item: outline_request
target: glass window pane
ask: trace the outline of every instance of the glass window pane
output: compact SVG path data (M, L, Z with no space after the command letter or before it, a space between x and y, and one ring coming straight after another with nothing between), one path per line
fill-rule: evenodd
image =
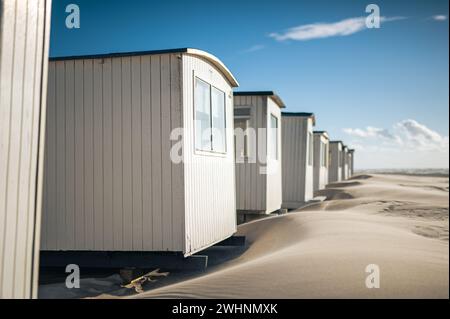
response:
M211 140L211 126L210 103L210 86L203 81L196 78L195 85L194 101L195 115L195 146L197 150L202 150L209 151L212 149Z
M225 101L225 93L213 87L212 90L211 101L212 99L212 151L218 152L225 153L226 149L226 134L225 130L226 124Z

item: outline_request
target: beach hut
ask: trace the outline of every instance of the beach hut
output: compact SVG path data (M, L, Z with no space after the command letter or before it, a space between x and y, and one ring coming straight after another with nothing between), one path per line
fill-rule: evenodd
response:
M330 141L329 144L329 179L329 183L338 182L342 180L342 159L343 143L340 141Z
M282 197L282 175L281 163L282 159L281 144L281 108L285 107L280 97L271 91L255 91L250 92L234 92L234 122L236 135L236 204L238 213L247 214L267 214L281 209ZM243 131L247 134L242 135Z
M0 0L0 206L0 298L29 298L37 296L37 288L39 249L39 235L41 212L41 199L43 144L43 129L45 122L45 104L51 1L39 0L28 1Z
M342 180L344 180L348 179L348 166L349 168L348 161L348 147L345 145L344 144L342 149L341 156L341 162L342 164L341 169L342 171L341 176Z
M313 198L313 161L314 157L313 144L313 128L315 124L315 117L313 113L306 113L302 112L292 113L282 112L282 146L283 194L283 208L292 209L297 208Z
M314 163L313 174L313 190L316 191L324 188L328 183L328 176L329 154L329 139L328 135L326 131L314 131L314 154L313 159Z
M348 161L349 159L348 166L348 176L351 177L353 176L354 172L354 149L349 149L348 154Z
M46 146L44 208L41 247L42 251L127 252L129 256L143 256L132 252L174 252L186 257L227 238L236 232L234 145L232 125L233 115L233 101L232 88L238 86L236 79L219 59L204 51L193 49L172 49L166 50L56 58L51 59L49 67L47 135Z

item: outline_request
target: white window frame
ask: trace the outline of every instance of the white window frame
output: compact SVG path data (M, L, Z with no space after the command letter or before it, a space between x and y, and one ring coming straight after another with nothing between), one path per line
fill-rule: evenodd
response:
M198 76L194 74L193 79L193 122L194 120L193 131L194 131L193 136L194 137L193 142L194 154L198 155L211 156L225 157L228 152L227 133L227 123L228 125L227 116L227 96L225 91L224 91ZM223 93L224 97L224 132L225 136L224 143L224 152L213 150L214 149L209 150L197 149L197 135L196 101L196 82L197 80L201 81L210 86L209 94L210 104L209 102L210 112L210 128L211 144L211 148L213 148L212 133L212 127L213 123L212 116L212 89L214 88L219 91Z

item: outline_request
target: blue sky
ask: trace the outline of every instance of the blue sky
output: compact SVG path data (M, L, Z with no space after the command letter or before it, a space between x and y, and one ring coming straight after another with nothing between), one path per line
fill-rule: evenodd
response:
M287 104L287 111L313 111L317 118L317 129L326 129L333 139L341 139L358 150L357 168L432 167L448 167L449 103L449 84L448 1L404 0L375 1L343 0L296 1L270 0L227 1L179 0L166 1L116 0L53 0L50 56L75 55L185 47L201 48L217 56L226 64L241 84L240 90L275 90ZM288 29L302 26L310 34L336 29L343 24L352 27L355 21L347 19L366 17L365 8L368 3L376 3L386 20L381 22L381 29L364 28L343 37L338 34L320 38L296 39L296 31ZM65 7L71 3L79 5L81 13L81 29L69 29L65 27ZM287 34L295 39L284 40L279 37ZM323 29L316 23L324 23Z

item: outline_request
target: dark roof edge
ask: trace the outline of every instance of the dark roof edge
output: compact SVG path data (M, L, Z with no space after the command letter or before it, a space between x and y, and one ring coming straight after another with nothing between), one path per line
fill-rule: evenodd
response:
M104 54L88 55L57 57L50 58L49 61L77 60L82 59L93 59L112 58L119 57L136 56L147 55L166 54L181 53L186 54L190 54L202 58L206 60L211 64L215 66L225 77L228 81L232 87L238 87L239 84L233 75L227 67L223 63L223 62L213 55L205 51L197 49L191 48L174 48L176 49L157 50L145 51L125 52Z
M286 107L283 101L282 100L275 92L271 91L236 91L232 93L235 96L266 96L272 99L280 108L284 108Z
M314 134L320 134L324 136L328 139L329 139L329 136L327 131L322 131L324 130L320 131L319 130L317 131L313 131Z
M314 117L314 113L306 112L282 112L282 116L293 117Z
M282 112L282 116L289 117L303 117L312 118L313 122L313 126L315 126L316 122L316 119L314 113L308 112Z
M175 49L154 50L138 51L124 52L108 53L88 55L63 56L57 57L49 57L49 61L78 60L79 59L99 59L103 58L122 57L132 56L147 55L165 54L176 53L187 53L189 48L173 48Z

